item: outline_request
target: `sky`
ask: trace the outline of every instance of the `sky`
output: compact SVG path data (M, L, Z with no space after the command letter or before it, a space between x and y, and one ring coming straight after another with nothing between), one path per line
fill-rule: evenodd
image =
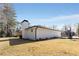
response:
M41 25L51 27L54 25L56 25L58 27L62 27L64 25L70 25L74 24L79 23L79 3L68 3L70 4L66 3L15 3L14 5L13 3L14 10L15 8L16 16L17 16L16 19L21 22L21 21L25 19L26 20L28 20L31 24L32 25Z

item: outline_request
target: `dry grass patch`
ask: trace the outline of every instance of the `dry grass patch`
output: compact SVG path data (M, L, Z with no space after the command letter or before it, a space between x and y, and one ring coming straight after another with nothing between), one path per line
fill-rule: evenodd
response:
M26 41L23 43L15 45L11 46L13 45L10 45L1 50L0 51L0 55L14 55L21 56L19 55L24 56L33 56L31 55L36 56L53 56L51 55L56 56L60 56L67 55L65 56L69 55L73 56L71 55L77 55L75 56L79 55L79 40L73 41L74 40L64 39L52 39L52 40L38 41L34 42L30 41ZM22 43L23 41L22 39L22 41L20 40Z

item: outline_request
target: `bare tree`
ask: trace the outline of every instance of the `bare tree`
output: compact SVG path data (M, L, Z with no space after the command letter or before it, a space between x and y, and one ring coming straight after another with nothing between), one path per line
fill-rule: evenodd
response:
M74 34L74 32L72 32L72 27L69 25L65 25L64 27L64 31L63 29L62 35L68 37L70 39L72 39L72 37Z
M77 30L76 30L78 37L79 35L79 22L77 25Z
M53 25L53 29L56 30L57 29L57 25Z
M7 36L11 36L12 32L11 33L11 28L15 28L16 23L15 14L15 10L13 9L11 4L6 3L4 4L3 5L3 12L6 18L7 23L6 26L7 32Z

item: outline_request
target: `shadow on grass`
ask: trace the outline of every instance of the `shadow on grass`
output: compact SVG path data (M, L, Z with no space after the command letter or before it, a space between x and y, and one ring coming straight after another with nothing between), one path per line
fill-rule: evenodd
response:
M17 45L27 43L31 43L36 41L27 40L19 39L9 39L9 43L12 47L12 45Z
M9 43L11 46L16 45L27 43L30 43L42 41L50 40L52 39L48 39L40 40L29 40L17 39L9 39Z
M14 45L24 44L24 43L34 43L34 42L40 42L40 41L56 40L56 39L62 39L62 38L50 38L50 39L40 39L40 40L23 40L23 39L9 39L9 43L12 47ZM71 41L77 41L73 39L70 39ZM63 38L63 39L67 39L67 38ZM78 40L78 39L77 40Z
M52 39L54 38L48 39L36 40L29 40L17 39L19 38L16 39L12 38L14 39L10 39L0 40L0 42L9 41L9 43L11 46L16 45L18 45L26 43L32 43L36 42L45 41L58 39L60 38L56 38ZM75 41L77 40L72 40L72 39L70 40ZM63 39L65 39L64 37Z

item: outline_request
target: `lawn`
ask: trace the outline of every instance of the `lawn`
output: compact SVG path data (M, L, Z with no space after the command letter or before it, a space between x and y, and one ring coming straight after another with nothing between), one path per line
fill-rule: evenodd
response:
M8 39L10 38L3 40L0 39L0 46L2 46L0 49L0 55L5 56L5 55L10 56L79 56L79 40L78 39L74 40L66 39L54 39L39 41L35 41L23 40L14 38Z

